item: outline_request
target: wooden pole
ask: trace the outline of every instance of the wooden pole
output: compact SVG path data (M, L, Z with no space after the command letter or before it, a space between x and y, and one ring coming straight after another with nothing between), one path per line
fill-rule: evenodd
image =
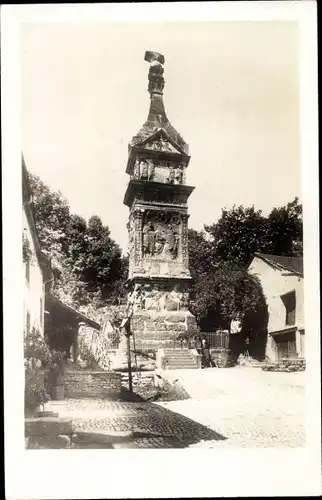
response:
M133 392L132 378L131 357L130 343L131 329L130 319L131 315L130 314L125 318L124 318L121 324L121 328L125 328L125 333L127 340L127 355L128 365L129 385L129 392Z
M138 370L137 357L136 348L135 341L135 337L133 333L133 347L135 359L136 369L136 374L138 378Z
M131 359L130 340L130 335L128 331L127 334L127 350L128 366L129 384L129 392L133 392L132 377Z

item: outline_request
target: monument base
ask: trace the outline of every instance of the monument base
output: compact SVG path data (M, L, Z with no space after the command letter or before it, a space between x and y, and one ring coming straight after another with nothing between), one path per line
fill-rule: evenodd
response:
M143 310L135 312L131 320L131 330L134 336L135 348L138 351L145 351L154 352L160 348L173 347L174 341L183 338L189 338L195 335L198 331L195 317L188 310L176 311L155 311Z

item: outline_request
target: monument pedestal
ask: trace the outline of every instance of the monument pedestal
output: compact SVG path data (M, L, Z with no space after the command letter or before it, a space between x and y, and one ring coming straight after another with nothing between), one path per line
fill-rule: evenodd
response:
M155 351L160 348L173 347L173 342L178 339L190 337L197 333L197 327L195 317L188 311L138 311L133 315L132 322L132 330L135 337L135 342L136 350L141 351Z

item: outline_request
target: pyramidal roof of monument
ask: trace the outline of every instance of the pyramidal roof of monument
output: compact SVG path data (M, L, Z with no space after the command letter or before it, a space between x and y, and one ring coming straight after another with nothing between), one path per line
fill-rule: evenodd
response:
M163 131L163 133L173 145L176 148L184 154L188 154L188 145L181 136L171 124L166 115L163 100L163 96L159 94L152 94L150 108L148 118L138 133L133 138L129 146L140 146L155 138Z

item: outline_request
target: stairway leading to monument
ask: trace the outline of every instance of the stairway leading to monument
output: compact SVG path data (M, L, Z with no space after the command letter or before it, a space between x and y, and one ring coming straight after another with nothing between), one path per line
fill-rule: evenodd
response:
M196 359L188 348L164 348L164 352L166 360L166 369L197 369L198 367Z

